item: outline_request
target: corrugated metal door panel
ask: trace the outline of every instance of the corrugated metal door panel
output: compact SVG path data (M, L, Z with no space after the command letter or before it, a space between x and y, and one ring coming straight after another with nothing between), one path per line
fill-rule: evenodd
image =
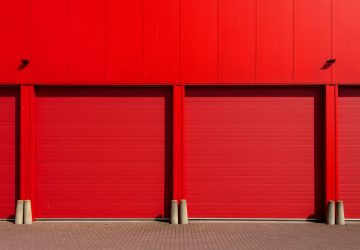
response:
M341 0L334 0L333 6L333 57L338 59L333 68L333 83L360 83L360 69L359 71L360 64L359 60L360 56L360 28L359 30L360 17L359 13L360 9L360 2L357 0L349 0L345 1Z
M326 62L331 56L331 4L331 0L320 0L316 1L310 0L295 0L294 39L294 75L296 83L329 83L331 80L331 68L323 68Z
M154 88L39 88L37 92L37 132L36 197L36 210L39 218L163 218L168 215L167 207L171 196L171 147L171 128L169 124L171 117L171 93L168 89Z
M67 82L68 38L68 16L67 1L32 0L31 3L31 69L31 74L30 78L32 83L63 83Z
M180 80L180 48L180 1L156 0L145 0L144 3L144 81L147 83L178 83Z
M218 81L219 60L218 55L219 48L218 47L218 0L199 0L195 1L191 0L183 0L181 8L181 78L183 82L190 83L217 83Z
M189 217L226 218L321 218L323 199L323 166L322 93L320 89L312 88L278 88L274 87L244 88L205 88L187 88L185 100L185 194L189 204Z
M83 1L77 0L67 1L68 7L68 45L69 57L68 61L69 65L69 81L75 83L105 83L105 5L106 1L100 0L91 0Z
M144 52L143 47L143 41L144 37L143 30L143 6L143 0L124 0L120 1L116 0L107 0L106 5L106 74L107 82L116 83L143 83L143 56Z
M18 70L21 60L27 58L28 42L29 34L28 29L29 7L28 0L14 0L12 1L1 1L0 6L0 59L0 83L18 83L24 75L25 71L23 70Z
M17 142L18 135L17 133L19 113L18 104L18 93L17 89L9 88L0 88L0 113L1 117L0 122L0 195L0 219L8 219L14 217L15 209L16 192L18 191L16 188L17 181L16 170L18 167L18 153Z
M219 81L223 83L253 83L255 80L255 61L256 27L256 0L247 0L243 1L231 0L219 1Z
M257 76L257 82L262 83L293 83L293 11L293 1L285 0L279 0L275 1L271 0L258 0L257 9L257 66L256 70Z
M338 113L339 117L339 192L339 198L344 201L345 211L345 218L360 218L360 164L359 166L360 158L360 117L359 113L360 107L360 87L343 87L339 89L339 109Z

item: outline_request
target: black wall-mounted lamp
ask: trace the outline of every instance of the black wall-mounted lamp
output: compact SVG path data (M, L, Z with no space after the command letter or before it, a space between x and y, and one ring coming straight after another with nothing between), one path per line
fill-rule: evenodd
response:
M328 64L332 64L336 62L336 59L335 58L331 58L327 60L326 63Z
M30 63L28 59L21 59L20 62L20 66L19 64L18 70L24 70L29 64Z
M336 61L336 59L334 58L329 58L322 67L321 70L325 70L332 66Z

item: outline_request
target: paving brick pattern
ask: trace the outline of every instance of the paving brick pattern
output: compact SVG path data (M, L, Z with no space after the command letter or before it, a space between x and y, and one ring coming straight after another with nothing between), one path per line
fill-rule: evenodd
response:
M37 222L32 225L15 225L9 222L0 222L0 249L78 249L154 249L158 250L185 249L304 249L360 249L360 224L352 224L345 226L329 226L318 223L281 223L225 222L197 222L186 225L170 225L164 222Z

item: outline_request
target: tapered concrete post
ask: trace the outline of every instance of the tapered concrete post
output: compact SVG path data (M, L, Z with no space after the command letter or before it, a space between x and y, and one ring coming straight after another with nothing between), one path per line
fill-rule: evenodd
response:
M330 225L335 225L335 202L331 200L328 202L327 211L327 224Z
M172 200L171 203L171 213L170 224L178 224L178 204L177 200Z
M31 201L29 200L25 200L24 203L24 224L32 224L32 214Z
M15 224L23 224L24 214L24 201L22 200L17 200L16 209L15 220Z
M188 224L188 217L187 208L187 204L186 200L181 200L180 205L180 224Z
M345 225L344 207L344 205L343 201L337 201L336 204L336 224L339 225Z

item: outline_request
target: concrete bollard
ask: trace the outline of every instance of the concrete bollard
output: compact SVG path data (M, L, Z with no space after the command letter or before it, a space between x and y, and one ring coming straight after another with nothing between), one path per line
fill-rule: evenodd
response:
M336 224L339 225L345 225L344 207L343 201L337 201L336 204Z
M15 220L15 224L23 224L24 214L24 201L22 200L17 200L16 209Z
M178 224L178 204L177 200L172 200L171 203L171 213L170 224Z
M24 224L32 224L32 214L31 201L29 200L25 200L24 203Z
M327 215L327 224L330 225L335 225L335 202L331 200L329 202L328 200Z
M188 224L188 217L187 208L187 204L186 200L181 200L180 205L180 224Z

